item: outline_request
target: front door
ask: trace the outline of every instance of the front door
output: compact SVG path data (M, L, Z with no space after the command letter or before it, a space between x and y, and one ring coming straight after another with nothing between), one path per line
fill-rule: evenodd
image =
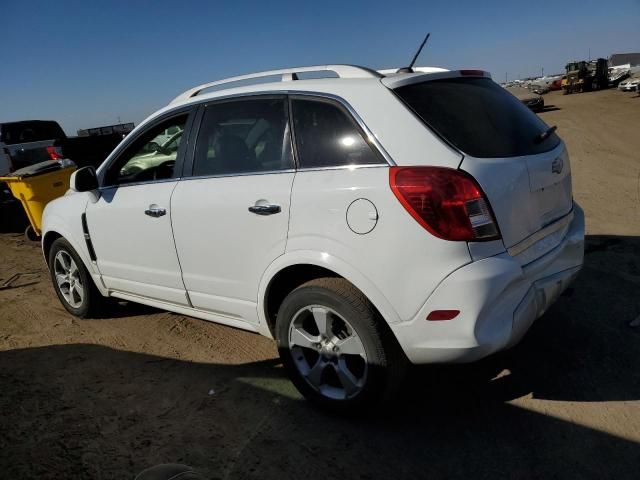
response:
M111 290L188 306L172 232L170 206L172 194L176 186L186 147L186 126L189 114L184 112L155 123L131 141L110 163L106 171L100 174L101 186L97 200L88 204L86 212L88 228L97 258L97 265L106 286ZM165 131L171 127L177 132L168 138L163 137Z
M174 192L171 205L175 240L186 288L194 307L229 318L253 323L257 322L257 293L261 276L272 261L284 253L286 245L292 182L295 175L288 127L286 100L285 96L270 96L213 103L205 107L198 135L190 177L181 179Z

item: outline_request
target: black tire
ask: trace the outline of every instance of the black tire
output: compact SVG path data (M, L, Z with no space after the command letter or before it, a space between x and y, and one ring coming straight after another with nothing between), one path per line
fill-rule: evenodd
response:
M305 283L291 292L282 303L277 314L276 331L276 338L281 359L288 374L297 389L310 401L321 408L340 413L363 413L392 399L401 384L408 366L408 361L390 330L368 299L349 282L341 278L320 278ZM303 312L309 311L310 306L329 309L338 314L332 324L344 324L339 317L347 321L349 330L353 329L360 341L366 356L362 363L367 366L358 392L347 398L331 398L312 385L302 373L299 366L301 349L292 350L289 335L291 323ZM339 360L333 358L333 368L328 368L328 375L337 375ZM312 355L317 352L310 349L304 351ZM345 355L344 358L353 358L354 355ZM317 363L322 357L319 353ZM294 360L294 352L298 357ZM318 352L323 351L319 346ZM355 356L356 361L361 359ZM309 364L313 363L313 357Z
M104 298L96 287L92 278L81 259L75 250L67 240L63 238L59 238L53 242L49 254L48 263L50 274L54 288L59 299L66 310L75 316L82 318L86 318L94 316L100 309L103 304ZM82 299L79 304L73 305L66 299L61 287L56 278L56 256L61 252L66 253L74 262L77 268L77 273L76 277L83 289ZM62 266L58 263L58 267Z
M34 229L31 225L28 225L25 229L25 230L24 234L26 239L30 241L40 241L41 237L37 235Z

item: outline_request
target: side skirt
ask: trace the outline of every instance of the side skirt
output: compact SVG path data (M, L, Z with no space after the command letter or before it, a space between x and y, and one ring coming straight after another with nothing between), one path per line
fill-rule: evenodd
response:
M185 306L178 305L149 298L127 293L116 291L111 291L110 296L133 302L138 303L184 315L221 324L248 331L259 333L258 326L229 316L208 312Z

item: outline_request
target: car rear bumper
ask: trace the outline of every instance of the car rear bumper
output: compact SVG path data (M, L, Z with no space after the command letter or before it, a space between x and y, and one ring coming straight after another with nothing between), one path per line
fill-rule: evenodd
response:
M465 265L448 276L431 295L421 310L412 320L390 325L410 361L417 364L473 361L505 348L515 345L524 335L535 320L542 315L576 277L583 263L584 247L584 215L579 206L575 205L572 219L562 240L553 248L542 256L524 266L518 257L513 257L507 252ZM453 310L461 311L454 319L445 321L427 321L426 317L432 310Z

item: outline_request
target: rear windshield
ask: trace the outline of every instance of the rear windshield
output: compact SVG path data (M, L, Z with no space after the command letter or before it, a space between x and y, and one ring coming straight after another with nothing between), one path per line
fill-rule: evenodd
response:
M0 125L0 141L8 145L65 138L67 137L56 121L25 121L8 123Z
M547 125L516 98L489 78L450 78L424 82L396 88L395 92L428 126L456 148L469 155L480 158L493 158L531 155L549 151L559 144L560 140L554 133L540 143L536 143L536 137L548 129Z

